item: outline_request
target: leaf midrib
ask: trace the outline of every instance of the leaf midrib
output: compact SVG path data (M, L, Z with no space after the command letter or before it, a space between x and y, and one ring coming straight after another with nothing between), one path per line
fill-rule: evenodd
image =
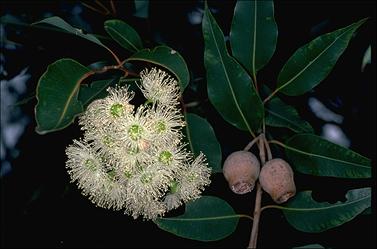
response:
M242 111L239 106L237 100L236 102L236 97L232 87L230 83L230 79L229 78L228 73L224 65L224 61L221 53L214 35L213 29L210 16L210 12L208 15L208 22L210 27L210 31L214 41L216 48L217 51L221 60L221 64L223 68L227 80L228 86L229 88L237 109L241 116L248 130L252 135L253 133Z
M110 26L106 26L118 35L125 41L137 52L139 51L139 49L131 43L128 39L124 38L124 36L120 34L117 30Z
M70 95L69 95L67 100L65 104L62 112L60 116L58 121L55 126L54 129L58 127L61 123L66 113L69 106L72 102L72 100L75 94L77 93L80 86L80 83L83 76L77 81L77 82L73 90Z
M308 130L303 129L298 125L294 122L277 113L269 109L267 109L268 112L273 115L277 116L277 117L282 119L286 121L293 126L297 128L299 129L296 131L300 132L301 131L305 132Z
M240 218L244 216L240 215L235 214L235 215L217 216L208 217L194 218L160 218L161 220L178 221L201 221L214 220L231 219L236 218Z
M254 75L255 77L256 73L255 66L256 48L256 40L257 24L256 26L257 18L257 1L255 0L254 3L254 24L253 41L253 46L252 63L252 72Z
M328 160L342 163L347 164L354 165L356 167L360 167L364 168L371 169L371 167L365 165L352 162L340 160L340 159L333 158L321 155L309 153L295 148L291 147L287 145L284 145L284 147L288 149L305 155L312 156Z
M316 208L301 208L283 207L282 205L280 209L290 211L296 211L300 212L309 211L319 211L328 209L337 208L353 204L357 202L360 202L371 197L370 193L369 195L366 196L362 198L352 201L344 203L336 204L329 206Z
M321 57L323 53L324 53L333 46L335 42L339 39L351 29L352 28L348 29L347 29L340 35L329 45L317 56L311 61L301 70L293 77L288 81L277 88L277 91L279 91L284 88L288 85L290 84L297 78L310 66L320 57Z

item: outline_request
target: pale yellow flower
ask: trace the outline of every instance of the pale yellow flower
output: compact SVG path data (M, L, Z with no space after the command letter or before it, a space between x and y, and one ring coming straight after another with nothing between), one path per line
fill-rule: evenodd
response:
M155 219L162 216L168 211L199 197L205 186L209 184L210 171L202 153L194 159L193 154L185 149L186 145L182 143L182 128L185 124L183 116L178 108L180 94L178 83L165 72L155 69L146 70L141 73L142 86L141 90L148 100L145 104L135 108L130 102L135 94L126 88L118 87L108 89L109 94L106 98L94 101L80 118L79 122L84 132L84 140L76 141L65 150L68 157L66 166L73 182L77 183L83 194L99 207L117 210L121 210L135 218L140 216L144 219Z

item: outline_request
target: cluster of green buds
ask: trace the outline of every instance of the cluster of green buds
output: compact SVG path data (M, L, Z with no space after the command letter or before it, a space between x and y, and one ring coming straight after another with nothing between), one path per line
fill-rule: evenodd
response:
M83 139L74 141L66 150L68 158L66 166L73 182L76 182L84 195L88 196L93 203L100 207L117 210L122 210L135 218L141 216L145 219L155 219L162 216L167 212L191 200L198 198L206 185L210 183L210 169L207 164L205 156L201 153L195 158L193 154L185 149L185 145L182 141L183 135L181 130L185 123L179 107L180 90L177 81L169 76L166 72L153 68L149 70L145 70L140 73L141 83L140 88L147 101L142 105L136 107L130 103L135 94L126 87L109 88L107 98L93 101L79 119L84 135Z

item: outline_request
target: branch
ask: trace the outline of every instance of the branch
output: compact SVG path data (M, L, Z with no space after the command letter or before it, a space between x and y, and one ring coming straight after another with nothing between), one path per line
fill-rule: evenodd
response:
M249 243L248 248L256 248L258 235L259 226L259 222L261 213L261 202L263 191L261 186L259 182L257 184L257 190L254 210L253 217L253 224ZM260 156L262 166L264 165L266 161L265 150L265 138L263 132L259 137L259 145L258 143Z

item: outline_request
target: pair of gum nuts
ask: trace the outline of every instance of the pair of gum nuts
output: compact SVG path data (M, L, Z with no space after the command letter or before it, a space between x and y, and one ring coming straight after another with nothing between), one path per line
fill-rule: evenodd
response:
M255 155L248 151L236 151L228 156L224 163L223 170L225 179L227 180L232 191L237 194L244 194L252 191L258 178L263 190L269 194L274 201L279 204L285 202L296 193L296 189L294 181L293 172L289 164L285 161L278 158L268 161L261 169L260 164Z

